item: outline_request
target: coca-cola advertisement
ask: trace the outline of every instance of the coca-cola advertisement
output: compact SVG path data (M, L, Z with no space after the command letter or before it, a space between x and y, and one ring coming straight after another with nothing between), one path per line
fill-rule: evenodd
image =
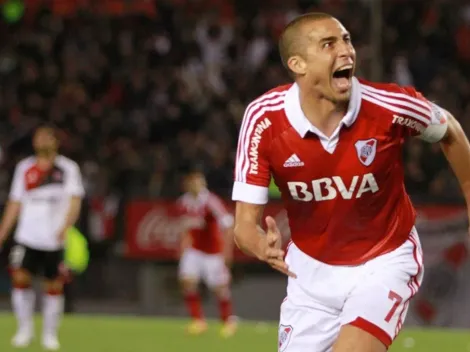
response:
M422 287L410 310L410 321L414 324L431 324L445 326L455 324L466 324L456 318L467 316L456 313L463 311L470 311L470 306L467 302L470 291L470 285L468 281L470 266L468 262L468 217L466 208L462 206L425 206L417 208L417 215L416 225L424 251L425 277ZM127 246L125 254L128 258L139 259L149 259L159 261L177 261L178 253L180 237L184 230L190 225L187 218L181 217L175 203L171 201L135 201L128 204L126 214L126 242ZM273 202L266 206L265 215L274 216L284 238L285 245L289 242L290 234L286 212L280 202ZM237 263L249 263L257 260L245 255L235 248L234 258ZM234 206L232 202L227 202L226 206L230 211L234 212Z
M190 218L182 217L174 202L168 201L135 201L129 203L126 210L126 249L125 253L128 258L143 259L170 260L176 260L178 256L179 243L181 235L190 225L187 222L192 220ZM287 243L290 236L289 228L285 212L281 203L273 203L266 206L265 215L270 215L274 217ZM250 261L254 259L246 256L237 249L235 249L234 257L236 261ZM233 212L234 205L227 202L226 207Z
M139 259L174 260L178 258L179 241L182 234L190 225L191 218L182 217L174 201L153 201L135 201L128 203L126 211L126 248L125 255L129 258ZM449 207L437 207L427 206L418 208L417 226L426 255L426 261L429 266L440 261L446 250L462 242L465 237L467 216L465 208L457 206ZM285 245L290 238L290 233L287 216L281 202L273 202L266 205L265 216L270 215L274 217L284 238ZM234 259L239 262L245 262L255 260L245 255L235 248ZM453 229L446 235L449 226L462 228L464 234ZM234 202L226 202L226 207L234 213Z

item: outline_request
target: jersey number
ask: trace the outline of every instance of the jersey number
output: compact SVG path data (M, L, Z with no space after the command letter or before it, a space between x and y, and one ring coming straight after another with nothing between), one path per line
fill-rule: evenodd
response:
M396 311L402 302L403 300L403 298L395 292L394 291L390 291L388 296L390 300L394 301L394 303L392 307L385 318L386 323L390 322Z
M25 249L24 247L20 245L16 245L11 249L9 257L10 259L10 263L12 267L17 268L21 266L25 255Z

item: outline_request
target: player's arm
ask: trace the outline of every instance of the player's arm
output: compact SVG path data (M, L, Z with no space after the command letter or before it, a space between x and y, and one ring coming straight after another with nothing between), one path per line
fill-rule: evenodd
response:
M447 129L445 134L440 143L442 149L460 184L465 198L468 205L470 205L470 144L460 124L453 115L446 111L445 112L447 119Z
M257 258L263 261L264 249L264 242L267 235L260 225L264 210L264 205L252 204L244 202L238 201L236 205L236 209L234 233L234 241L238 248L246 254Z
M282 244L282 237L273 218L269 217L266 218L267 232L262 229L260 225L263 212L265 206L238 201L236 207L236 217L234 235L235 233L235 242L240 249L247 254L256 257L260 260L268 263L272 267L282 273L294 278L297 276L290 271L284 260L284 252L281 248Z
M21 202L9 200L4 211L0 226L0 244L6 240L17 220L21 206Z
M239 136L235 173L235 180L233 189L232 198L236 203L234 238L235 244L245 253L268 263L275 269L287 275L295 277L293 273L289 272L288 267L284 261L284 253L281 248L282 237L274 221L271 217L266 218L267 228L267 234L263 231L260 225L263 214L264 206L268 201L268 189L271 177L269 158L272 136L271 121L262 115L262 104L254 102L247 107Z
M226 262L226 264L230 265L232 261L233 255L233 248L234 238L233 231L234 219L232 214L230 214L223 202L216 196L211 194L208 200L207 205L208 209L217 222L218 226L222 233L223 250L223 254Z
M467 202L470 206L470 144L460 124L451 113L442 108L436 104L427 100L419 93L408 87L407 90L408 94L418 101L412 101L414 108L414 115L418 114L425 123L424 127L417 135L415 131L410 130L410 134L414 135L423 140L432 143L439 142L442 149L459 182ZM426 110L421 109L426 106L430 107ZM424 102L427 105L421 106Z
M181 257L186 250L192 246L192 240L191 231L192 227L190 218L184 205L181 197L176 200L174 211L175 209L175 216L177 216L179 221L179 232L178 230L179 238L179 245L177 248L177 256Z
M185 231L181 234L180 241L179 251L178 255L181 256L186 250L192 246L192 239L191 235L189 231Z
M223 231L223 254L225 261L225 263L229 266L231 265L233 261L234 247L234 227L232 226Z
M233 219L234 218L230 215L232 219L231 223L233 223L229 226L225 226L221 228L222 232L223 254L225 262L228 266L231 266L233 260L234 240Z
M22 166L18 165L15 170L11 187L8 201L5 209L3 215L0 225L0 244L4 242L8 237L10 233L18 218L21 207L21 201L25 192L24 177L22 170Z
M258 127L265 118L262 116L257 116L259 113L258 104L252 103L247 108L245 112L239 135L235 171L235 180L232 194L232 198L236 203L234 234L234 242L244 253L258 258L262 260L262 249L265 238L265 234L260 225L265 204L268 202L268 189L271 177L268 155L271 141L269 129L263 129L262 133L256 131L261 131Z
M80 212L82 204L82 197L80 196L71 196L69 199L68 211L67 212L63 227L65 229L67 229L72 226L77 222L80 215Z
M78 165L74 164L69 170L70 174L66 178L65 191L69 198L68 205L68 209L59 234L60 239L64 239L65 234L68 229L73 226L77 222L80 215L81 208L82 204L82 199L85 194L81 174Z

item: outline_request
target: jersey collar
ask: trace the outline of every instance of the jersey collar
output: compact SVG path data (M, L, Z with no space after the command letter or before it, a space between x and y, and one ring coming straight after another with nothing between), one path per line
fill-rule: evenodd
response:
M191 202L205 202L209 197L210 193L208 189L206 187L199 192L197 196L195 196L188 192L187 194L186 192L186 199L187 199Z
M304 114L301 108L299 96L299 87L295 82L287 92L284 99L284 107L286 115L290 123L303 139L309 131L321 137L325 137L324 134L311 124ZM341 121L340 126L343 125L349 127L354 123L357 118L361 103L361 92L360 83L354 76L352 79L351 98L349 103L348 110L346 114Z

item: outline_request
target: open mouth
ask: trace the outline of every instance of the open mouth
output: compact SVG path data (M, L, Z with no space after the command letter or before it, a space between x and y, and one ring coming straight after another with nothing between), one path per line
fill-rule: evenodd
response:
M352 65L347 65L349 66L344 66L339 68L335 71L334 71L332 79L333 83L334 86L338 89L342 91L347 90L349 90L351 86L351 81L353 70Z

